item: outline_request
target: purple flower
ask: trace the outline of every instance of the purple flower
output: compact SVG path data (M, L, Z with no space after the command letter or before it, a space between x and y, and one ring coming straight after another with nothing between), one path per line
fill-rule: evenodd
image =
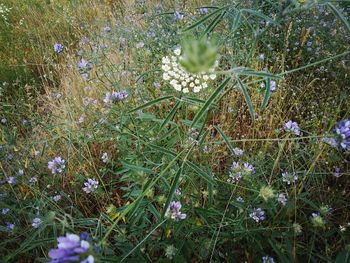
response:
M255 167L252 165L248 163L244 163L243 168L245 173L249 175L255 173Z
M276 81L272 80L270 82L270 92L274 92L276 89Z
M166 211L165 216L165 217L169 217L174 220L177 221L179 221L184 219L188 216L180 211L182 206L180 202L178 201L172 201Z
M338 142L335 138L329 137L324 137L322 140L323 142L335 148L339 147L338 146Z
M128 95L127 91L123 90L121 91L117 91L119 92L113 91L111 94L110 92L106 93L105 97L103 101L107 104L111 102L119 102L125 100L128 96Z
M266 219L265 212L265 211L260 208L254 208L252 212L249 214L250 218L252 218L256 223L257 221L257 223Z
M48 162L48 169L51 170L52 174L58 174L62 173L64 168L65 168L65 160L63 158L59 157L55 157L53 160Z
M103 163L107 163L109 158L108 159L108 155L105 151L102 155L101 159Z
M32 222L33 229L34 228L36 229L39 228L42 223L42 220L39 218L34 218Z
M10 209L8 208L2 208L1 213L3 215L5 215L9 213Z
M111 32L111 28L109 26L105 26L103 29L104 32L107 33Z
M281 194L278 194L277 199L278 203L282 205L283 206L285 206L288 200L284 194L283 193L279 193Z
M339 120L338 125L336 129L335 130L336 134L338 134L339 138L339 144L340 148L345 150L350 151L350 120L348 119L344 119L346 120L340 121Z
M293 173L294 174L290 174L289 172L283 172L282 175L282 181L287 183L289 186L291 183L295 183L298 179L298 176Z
M60 199L61 201L62 196L61 198L61 195L57 194L59 195L56 195L52 197L53 201L58 202Z
M62 52L63 52L64 48L64 46L63 45L59 43L55 43L54 46L54 52L58 54Z
M264 60L265 58L265 57L264 53L260 53L262 54L259 54L258 58L261 60Z
M95 191L98 187L98 181L89 178L87 182L84 183L83 191L87 193L91 193Z
M32 177L28 180L29 184L33 184L37 182L37 177L33 176L35 177Z
M175 11L174 14L176 20L183 20L186 14L184 13L186 12L183 12Z
M274 258L273 258L269 256L265 256L263 257L262 258L262 263L275 263Z
M335 168L334 176L337 178L338 178L342 175L340 173L341 169L338 167Z
M92 68L92 64L88 61L82 58L78 64L79 71L80 70L90 70Z
M66 236L62 236L56 239L58 242L57 249L51 249L49 252L49 257L52 259L50 263L72 262L76 261L78 262L93 263L94 259L92 255L85 255L88 253L90 246L89 242L85 240L81 240L79 236L74 234L66 234ZM81 261L82 256L87 258Z
M208 8L204 7L202 7L198 9L199 13L203 15L208 13Z
M12 231L14 229L15 225L16 224L12 223L6 222L6 227L7 231Z
M24 170L23 169L19 169L18 174L18 176L23 176L24 172Z
M300 129L297 123L290 120L288 122L284 124L284 130L287 132L291 132L297 135L300 135Z
M237 147L232 149L234 150L233 151L235 155L240 157L241 156L243 155L244 151L241 149Z
M240 196L239 195L236 199L236 201L240 203L244 203L244 199Z
M10 176L8 179L8 183L12 185L15 184L15 177L14 176Z

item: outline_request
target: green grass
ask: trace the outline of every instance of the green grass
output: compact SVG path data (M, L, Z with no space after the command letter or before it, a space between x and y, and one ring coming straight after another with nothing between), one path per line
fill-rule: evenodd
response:
M129 1L56 1L19 1L5 0L3 4L12 8L8 14L8 23L0 23L0 82L1 92L0 123L0 208L10 208L8 214L0 214L0 262L47 262L50 249L57 247L57 237L70 233L89 233L89 243L99 248L89 250L97 262L262 262L262 256L271 256L277 262L348 262L350 255L348 191L349 187L349 152L334 148L322 141L325 136L334 136L334 129L339 121L350 117L348 76L349 2L275 1L213 1L189 1L178 4L173 1L149 1L145 4ZM163 76L162 58L169 55L182 44L196 49L196 39L215 39L219 64L215 71L216 78L208 80L208 86L197 93L178 93ZM187 55L185 63L194 70L211 64L213 46L199 46L203 52ZM243 172L237 182L229 181L233 162L254 165L255 173ZM180 201L186 218L178 221L172 220L166 212L172 201ZM128 91L128 97L123 101L107 104L103 101L108 91ZM63 173L54 176L47 166L58 155L66 161ZM286 132L282 126L289 120L297 121L302 135ZM100 182L95 192L85 193L82 189L88 177ZM264 209L266 219L256 223L249 215L257 208ZM298 179L289 185L282 178L282 172L298 175ZM77 65L82 58L92 63L92 69L78 69ZM62 53L56 54L53 49L54 43L61 43L66 47ZM288 198L286 205L281 205L276 198L281 192ZM183 19L175 19L174 10L187 13ZM39 228L32 227L33 218L40 218L42 222ZM199 7L207 7L208 14L200 14ZM271 81L276 81L276 91L270 91ZM8 222L16 224L13 230L6 228ZM235 155L238 147L245 152L241 156ZM334 176L337 166L341 172L341 177ZM105 163L101 158L104 152L109 156ZM80 73L88 73L88 80L84 80ZM12 175L15 180L14 184L7 183ZM52 198L61 195L59 202ZM313 218L312 214L317 212L319 217ZM105 26L112 28L106 33Z

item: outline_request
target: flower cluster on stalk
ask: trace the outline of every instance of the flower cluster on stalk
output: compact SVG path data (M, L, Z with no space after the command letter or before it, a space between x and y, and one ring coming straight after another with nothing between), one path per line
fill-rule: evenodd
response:
M188 216L184 213L180 213L182 212L180 211L182 206L180 202L178 201L172 201L166 211L165 216L166 217L168 217L176 221L179 221L184 219Z
M188 72L180 65L179 60L181 57L181 50L182 49L178 48L174 50L174 55L170 56L166 56L162 58L162 62L163 78L165 81L169 81L170 85L176 90L185 93L192 91L196 93L200 92L203 89L208 87L208 81L216 79L216 74L214 74L215 69L218 65L217 60L213 68L209 69L209 72L191 73Z

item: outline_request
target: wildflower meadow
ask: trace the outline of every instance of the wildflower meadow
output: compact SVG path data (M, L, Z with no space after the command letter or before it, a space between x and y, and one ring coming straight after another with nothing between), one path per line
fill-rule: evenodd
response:
M350 263L350 1L342 0L18 0L0 0L0 262L82 262L181 262L314 263L323 262Z

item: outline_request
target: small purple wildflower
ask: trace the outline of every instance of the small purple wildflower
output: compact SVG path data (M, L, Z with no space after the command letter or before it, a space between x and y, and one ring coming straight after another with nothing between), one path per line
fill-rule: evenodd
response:
M341 169L338 167L335 168L334 176L337 178L338 178L342 175L340 173Z
M4 215L8 214L10 210L9 208L2 208L1 210L1 214Z
M34 218L32 222L33 229L34 228L36 229L39 228L42 223L42 220L39 218Z
M166 211L165 216L170 218L176 221L179 221L184 219L188 216L184 213L180 213L182 212L180 211L182 206L180 202L178 201L172 201Z
M324 137L322 140L323 142L335 148L339 147L338 146L338 142L335 138L329 137Z
M254 208L252 212L252 213L249 214L250 218L252 218L256 223L257 221L257 223L266 219L265 212L263 209L259 208Z
M243 166L244 171L245 173L250 175L251 174L255 173L255 167L252 165L248 163L244 163Z
M61 201L62 196L61 198L61 195L58 194L52 197L53 201L58 202L60 199Z
M300 135L301 134L300 129L297 122L294 122L290 120L284 124L284 130L287 132L291 132L297 135Z
M52 260L51 259L50 263L71 262L75 262L75 261L87 263L94 263L94 258L91 254L86 257L86 253L88 253L90 246L89 242L85 240L81 240L79 236L74 234L66 234L66 236L62 236L57 238L58 244L56 249L51 249L49 252L49 256ZM85 259L81 261L82 253L85 258Z
M291 183L295 183L298 179L298 176L293 173L294 174L290 174L289 172L283 172L282 175L282 181L287 183L289 186Z
M35 184L37 181L37 177L33 176L35 177L32 177L28 180L29 184Z
M230 183L235 183L239 181L242 177L242 173L241 164L240 166L239 162L233 162L230 169L229 175L229 179L226 181Z
M23 169L19 169L18 174L18 176L23 176L24 174L24 170Z
M11 231L15 228L15 224L13 223L6 222L6 227L7 231Z
M198 12L203 15L208 13L208 8L204 7L202 7L198 9Z
M270 92L274 92L276 89L276 81L272 80L270 82Z
M62 173L64 168L65 168L65 160L63 158L59 157L55 157L53 160L48 162L48 169L52 171L50 172L55 175L58 174Z
M348 119L344 119L346 120L340 121L339 120L338 125L337 128L335 130L336 134L338 134L339 138L339 142L340 148L345 150L350 151L350 120Z
M64 46L63 45L59 43L55 43L54 46L54 52L58 54L62 53L64 49Z
M111 32L111 28L109 26L105 26L103 29L104 32L107 33Z
M285 206L288 200L284 194L283 193L279 193L281 194L278 194L277 199L278 203L282 205L283 206Z
M108 159L108 155L105 151L102 155L101 159L103 163L107 163L109 158Z
M232 149L234 150L233 151L235 155L239 157L243 155L244 151L241 149L237 147Z
M175 19L181 21L179 20L183 20L186 15L186 13L184 12L175 11L174 13Z
M78 64L79 71L80 70L90 70L92 68L92 64L88 61L82 58Z
M258 58L260 59L258 60L264 60L265 58L265 57L264 53L260 53L262 54L259 54Z
M262 263L275 263L274 258L269 256L266 256L262 257Z
M99 182L93 179L89 178L84 184L85 187L83 187L83 191L87 193L91 193L95 191L98 187Z
M113 91L111 94L110 92L106 93L105 97L103 101L107 104L111 102L119 102L125 100L128 96L128 95L127 91L123 90L121 91L117 91L119 92Z
M11 185L15 184L15 177L14 176L10 176L8 179L8 183Z

